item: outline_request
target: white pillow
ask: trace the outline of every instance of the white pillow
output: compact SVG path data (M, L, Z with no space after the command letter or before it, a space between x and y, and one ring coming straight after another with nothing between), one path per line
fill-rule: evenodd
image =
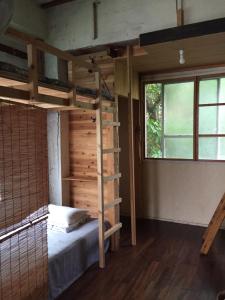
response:
M87 218L87 214L88 210L63 206L59 206L51 204L49 206L49 218L48 223L56 226L65 228L71 225L78 224L82 223L85 217L86 220Z
M87 220L87 216L84 216L79 222L72 224L68 226L58 226L51 222L51 218L48 219L48 228L55 231L60 232L68 233L72 231L78 227L82 224L84 224Z

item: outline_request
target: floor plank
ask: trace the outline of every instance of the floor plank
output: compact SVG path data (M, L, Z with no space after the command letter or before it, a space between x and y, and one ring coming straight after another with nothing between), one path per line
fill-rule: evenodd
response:
M157 221L145 220L138 220L137 225L137 234L138 238L136 247L131 247L129 237L130 228L126 218L121 235L121 249L117 252L107 254L107 264L105 270L99 270L97 263L93 266L58 299L61 300L70 300L74 299L85 300L143 300L156 300L160 299L173 300L215 300L218 292L225 289L225 231L220 231L212 248L207 256L201 256L199 252L201 244L201 237L205 228L194 226Z

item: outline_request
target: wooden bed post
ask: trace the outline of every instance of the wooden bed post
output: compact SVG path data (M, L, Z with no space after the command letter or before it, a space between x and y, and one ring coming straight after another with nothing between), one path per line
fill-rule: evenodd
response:
M105 265L104 241L104 193L103 172L103 156L102 152L103 146L102 125L102 110L101 89L101 81L100 74L99 72L95 72L96 85L98 92L98 107L96 111L96 121L97 149L97 169L98 191L98 206L99 234L99 267L104 269Z
M130 186L130 196L131 218L131 242L134 247L136 244L136 216L135 195L135 182L134 161L135 160L134 153L134 140L133 131L134 133L133 126L133 107L132 86L132 75L133 77L132 68L132 48L129 46L127 46L127 71L128 93L128 128L129 150L129 164Z
M113 145L114 149L116 149L114 153L114 170L115 174L119 174L119 156L120 152L119 143L119 127L117 127L119 126L113 127ZM121 198L119 198L119 186L120 178L118 178L114 180L114 199L117 199L118 203L116 205L115 203L114 212L114 216L115 224L119 223L120 219L120 206ZM112 251L115 251L119 249L120 236L120 232L118 230L112 237L112 248L111 246ZM118 115L118 95L115 95L115 104L113 116L113 121L118 123L119 122Z
M71 64L71 73L69 73L69 68L68 66L68 76L71 86L71 92L69 94L70 106L75 106L76 100L76 87L75 70L76 66L74 61L70 61L69 63Z
M38 68L37 53L37 49L34 45L30 44L27 45L28 64L28 68L29 74L28 73L29 81L30 99L30 100L34 101L38 101Z
M118 99L116 95L115 101L110 104L112 106L107 106L103 105L102 96L102 87L101 76L100 71L95 73L96 85L98 93L96 114L97 156L97 168L98 190L98 209L99 231L99 268L105 268L105 245L104 241L111 236L112 250L117 250L119 247L119 231L122 225L119 221L119 205L121 202L121 198L119 198L119 178L122 176L119 172L119 151L120 153L118 134L118 127L121 125L118 121ZM112 127L113 133L111 137L113 139L112 144L112 148L103 148L103 144L106 146L103 142L103 129ZM108 174L104 174L103 159L103 155L113 155L113 170ZM106 202L105 195L105 185L109 182L113 182L113 190ZM108 214L109 220L112 227L105 231L105 213L107 209L112 209L112 213ZM111 120L103 119L103 113L107 113L112 114L113 119Z
M184 15L183 4L183 0L176 0L176 4L177 20L177 26L183 26L184 24Z

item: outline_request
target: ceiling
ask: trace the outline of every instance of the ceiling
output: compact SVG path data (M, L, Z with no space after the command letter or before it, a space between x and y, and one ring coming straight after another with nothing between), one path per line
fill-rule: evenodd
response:
M48 3L53 1L55 0L35 0L39 3L37 4L43 4Z
M142 47L146 50L147 54L139 56L133 58L134 67L136 71L145 73L148 72L157 72L178 69L190 68L200 66L225 64L225 33L211 34L199 37L190 38L169 42L146 46ZM179 64L179 52L180 48L184 50L184 55L186 62L183 66Z

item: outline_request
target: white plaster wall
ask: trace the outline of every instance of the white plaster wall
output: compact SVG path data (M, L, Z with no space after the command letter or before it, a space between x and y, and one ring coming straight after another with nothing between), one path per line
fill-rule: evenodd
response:
M49 111L47 118L47 126L48 148L48 155L49 177L49 202L58 205L62 205L62 180L61 151L61 145L60 122L60 114L57 112L53 112Z
M93 40L93 31L92 0L77 0L63 5L48 9L49 42L62 49L72 49L133 39L137 38L142 33L166 28L176 26L176 21L175 0L101 0L98 9L98 24L99 31L97 40ZM184 0L185 18L185 23L191 23L216 18L225 17L225 0Z
M14 15L10 25L14 27L23 32L25 32L45 40L47 36L47 18L46 11L40 8L35 0L14 0L15 5L14 8ZM0 60L5 62L10 63L22 68L27 68L27 64L26 60L21 59L11 55L5 54L7 53L0 52ZM26 52L26 48L24 44L15 39L11 39L5 36L0 36L0 42L9 46L13 47Z
M143 163L143 182L141 203L138 203L138 215L142 217L152 218L191 224L200 225L207 225L221 198L225 191L225 163L213 162L167 161L145 160Z
M15 5L14 16L11 25L16 27L20 30L34 35L40 38L45 39L47 35L47 18L46 11L42 9L41 8L38 4L36 0L14 0Z
M49 202L53 204L60 205L69 205L70 201L69 194L69 181L63 181L62 178L69 176L69 138L68 140L69 133L68 112L60 112L49 111L47 118L47 125L48 147L48 155L49 177Z

